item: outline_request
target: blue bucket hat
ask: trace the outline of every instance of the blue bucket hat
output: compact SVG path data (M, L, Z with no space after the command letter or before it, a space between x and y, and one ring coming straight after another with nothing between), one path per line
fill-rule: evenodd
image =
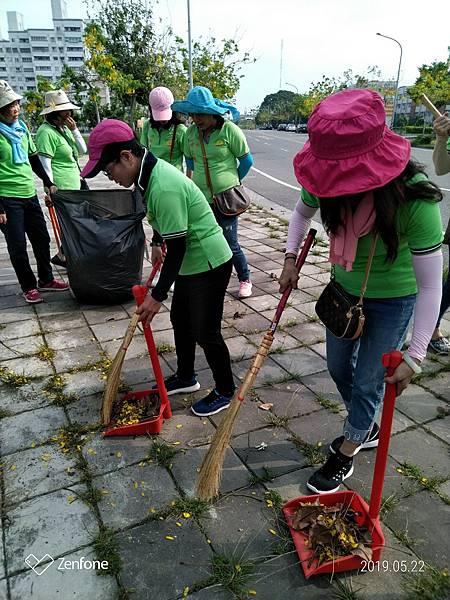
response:
M228 112L231 113L232 119L235 122L239 121L240 113L233 105L226 103L221 100L214 98L211 92L208 88L201 86L194 86L189 92L185 100L181 101L176 101L171 105L172 111L179 112L185 114L212 114L222 116Z

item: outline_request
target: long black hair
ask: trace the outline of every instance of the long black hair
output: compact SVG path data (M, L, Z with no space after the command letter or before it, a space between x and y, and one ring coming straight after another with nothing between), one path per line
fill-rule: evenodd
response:
M438 186L426 178L411 184L411 179L419 173L424 173L424 167L410 160L402 173L396 178L384 186L373 190L374 204L376 215L374 231L378 233L385 245L387 250L386 260L392 262L396 259L398 250L399 240L397 229L397 213L400 207L411 201L419 199L430 202L438 202L442 200L443 196ZM344 203L349 203L354 211L366 193L360 194L319 199L321 217L323 225L328 234L335 234L339 226L343 224L341 220L341 208Z
M153 118L152 113L149 107L149 121L152 128L161 129L171 129L172 125L176 127L180 124L184 124L184 121L181 119L173 112L170 120L166 123L162 124L161 121L157 121Z

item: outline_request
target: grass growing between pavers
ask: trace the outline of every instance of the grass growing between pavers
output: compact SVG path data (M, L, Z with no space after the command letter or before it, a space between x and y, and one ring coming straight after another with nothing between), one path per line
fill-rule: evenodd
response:
M40 361L51 363L53 359L55 356L55 350L46 344L42 344L37 350L35 354L35 355Z
M426 477L420 468L416 465L407 462L403 462L395 469L398 473L416 481L426 490L440 494L439 493L438 487L447 481L448 477L438 475L431 477Z
M402 585L403 589L408 593L408 600L447 600L450 595L450 579L448 569L440 570L430 565L426 565L424 572L405 575Z
M380 516L381 520L391 512L399 504L400 498L394 493L386 497L382 497L380 508Z
M11 369L4 367L0 367L0 381L6 386L12 388L19 388L30 383L34 378L30 376L25 375L25 373L21 374L17 374Z
M156 350L158 355L161 356L173 352L176 348L170 344L166 343L160 343L156 345Z
M65 378L61 375L52 375L49 379L43 388L43 394L49 398L52 402L54 404L58 406L65 406L79 399L79 397L75 394L68 394L64 393L64 389L67 384Z
M331 599L336 600L361 600L361 596L357 595L361 588L355 589L354 590L352 578L346 577L338 578L333 582L331 592Z
M327 457L322 449L322 443L320 442L314 444L306 442L302 440L296 436L292 437L292 441L302 455L306 458L307 462L307 466L313 466L318 465L324 463Z
M325 395L321 394L316 394L315 397L316 401L324 408L335 414L339 413L341 409L341 405L337 402L334 402L328 399Z
M108 568L96 571L100 575L109 575L115 577L119 590L119 600L126 600L130 598L128 590L122 585L120 575L122 567L122 561L119 553L117 540L114 532L104 524L99 511L98 504L104 496L104 491L95 486L88 462L82 452L82 448L88 441L88 435L100 427L93 427L83 426L79 424L71 424L59 429L57 435L49 440L56 443L63 454L72 456L75 460L75 469L79 474L80 482L86 486L86 491L75 495L87 505L96 519L99 531L92 541L95 557L99 562L108 561Z
M264 465L262 468L262 474L258 475L254 473L251 474L249 478L249 485L252 486L272 481L276 477L276 473L271 470L271 469Z
M171 470L173 464L173 460L179 451L171 445L157 438L153 438L151 446L146 456L146 460L154 462L160 466Z

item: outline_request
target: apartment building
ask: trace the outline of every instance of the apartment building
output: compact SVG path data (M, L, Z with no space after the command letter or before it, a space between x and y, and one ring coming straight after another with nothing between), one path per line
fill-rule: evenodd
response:
M82 68L85 51L83 43L84 23L82 19L72 19L67 17L67 5L66 0L51 0L52 16L53 27L48 29L25 28L23 15L15 11L7 12L8 28L8 39L0 39L0 79L6 79L15 90L20 93L36 89L38 75L54 80L60 76L64 63L76 70Z

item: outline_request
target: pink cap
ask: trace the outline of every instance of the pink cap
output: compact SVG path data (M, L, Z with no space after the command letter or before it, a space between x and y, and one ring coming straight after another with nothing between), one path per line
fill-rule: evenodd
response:
M88 162L81 172L81 177L89 178L96 176L105 165L101 159L103 151L109 144L129 141L135 139L135 134L129 125L122 121L114 119L105 119L94 128L90 134L88 144L89 158Z
M172 116L171 106L174 101L174 97L171 91L165 87L156 87L149 93L149 103L154 121L170 120Z

